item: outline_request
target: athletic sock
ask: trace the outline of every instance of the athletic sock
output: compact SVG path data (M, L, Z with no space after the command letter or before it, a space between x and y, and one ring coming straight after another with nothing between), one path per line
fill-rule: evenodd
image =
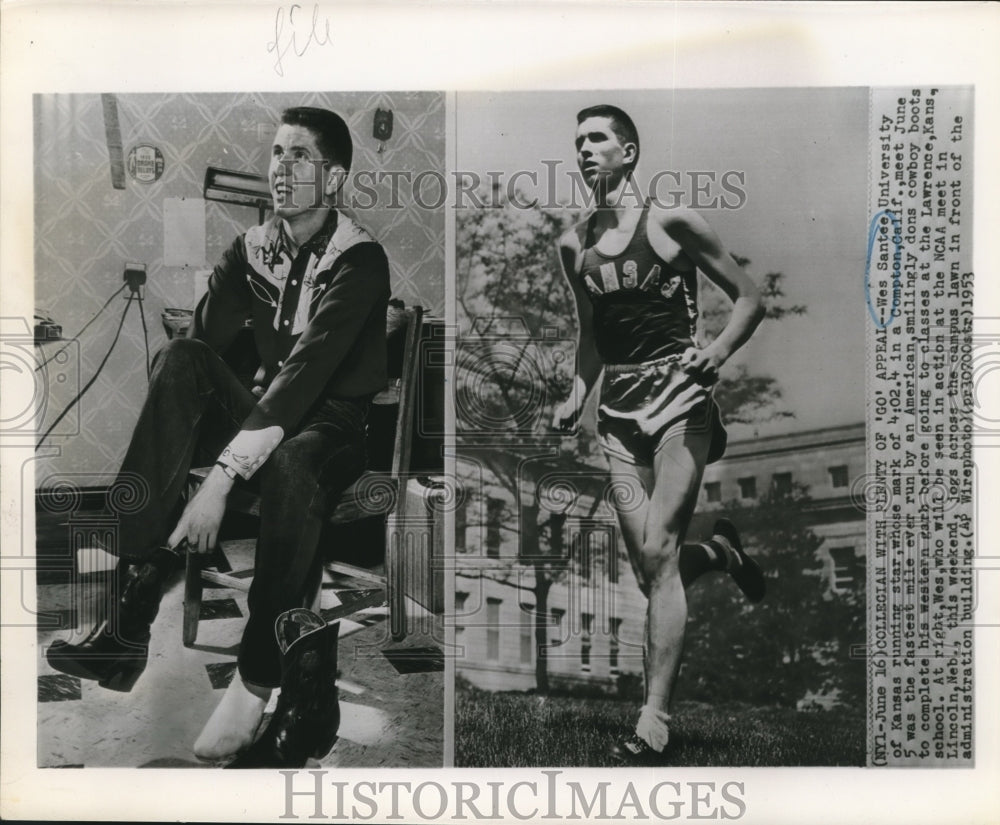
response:
M767 588L765 578L759 564L750 556L745 553L738 533L734 525L728 519L720 518L715 525L713 538L727 555L726 570L737 585L751 602L757 603L765 597Z
M737 556L728 543L722 536L716 535L712 538L697 544L686 544L681 547L678 564L683 587L687 588L690 584L703 574L712 570L723 571L729 569L731 556Z
M723 566L717 569L722 569L728 572L732 572L742 566L742 559L726 537L720 534L716 533L708 543L712 544L723 554L724 560Z
M654 751L662 752L668 744L669 738L669 731L667 723L671 719L666 712L655 710L651 705L647 704L641 708L639 719L636 725L636 735L645 741Z

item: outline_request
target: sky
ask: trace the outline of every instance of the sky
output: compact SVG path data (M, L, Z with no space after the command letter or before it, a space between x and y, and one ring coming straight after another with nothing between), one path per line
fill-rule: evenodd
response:
M569 171L576 170L573 145L577 110L598 102L621 106L634 119L642 147L636 178L644 192L658 171L679 171L686 182L688 172L714 172L718 182L726 171L743 172L745 179L729 178L747 194L740 209L699 209L730 252L749 258L748 272L759 281L766 272L784 272L788 303L807 305L807 315L763 323L754 338L732 360L780 379L785 405L796 418L758 428L761 435L861 422L864 418L866 312L863 282L867 234L868 94L864 88L803 89L460 93L457 97L456 169L465 171L502 173L505 181L517 170L535 171L539 186L522 177L527 192L544 196L547 168L541 160L556 161L557 197L570 197ZM716 186L708 193L736 204L737 196ZM730 430L734 438L751 434Z

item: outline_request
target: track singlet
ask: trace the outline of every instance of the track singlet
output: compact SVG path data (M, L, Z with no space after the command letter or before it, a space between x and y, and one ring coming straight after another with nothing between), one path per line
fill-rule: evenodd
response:
M605 255L595 248L592 215L588 223L580 277L594 308L594 332L598 353L605 364L636 364L679 353L692 345L697 323L697 271L681 272L673 268L657 255L647 239L648 203L643 210L633 235L623 252L614 256Z

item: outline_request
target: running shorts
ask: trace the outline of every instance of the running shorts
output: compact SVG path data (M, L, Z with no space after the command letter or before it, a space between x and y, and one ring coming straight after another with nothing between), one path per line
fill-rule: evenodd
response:
M712 386L700 383L680 366L680 354L638 364L614 364L605 366L598 411L597 430L600 443L606 454L636 465L652 466L655 455L668 439L688 431L707 430L712 434L707 463L717 461L725 451L727 436L718 407L712 396Z

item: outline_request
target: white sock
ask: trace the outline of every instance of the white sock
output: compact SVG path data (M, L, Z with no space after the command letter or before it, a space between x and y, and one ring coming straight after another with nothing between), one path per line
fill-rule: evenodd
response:
M636 726L636 734L641 738L655 751L662 752L668 743L669 739L669 730L667 724L670 718L666 712L656 710L647 704L641 708L640 716Z
M194 754L203 759L220 759L233 754L252 744L257 729L260 724L271 691L257 688L252 692L236 672L222 699L213 712L194 745Z

